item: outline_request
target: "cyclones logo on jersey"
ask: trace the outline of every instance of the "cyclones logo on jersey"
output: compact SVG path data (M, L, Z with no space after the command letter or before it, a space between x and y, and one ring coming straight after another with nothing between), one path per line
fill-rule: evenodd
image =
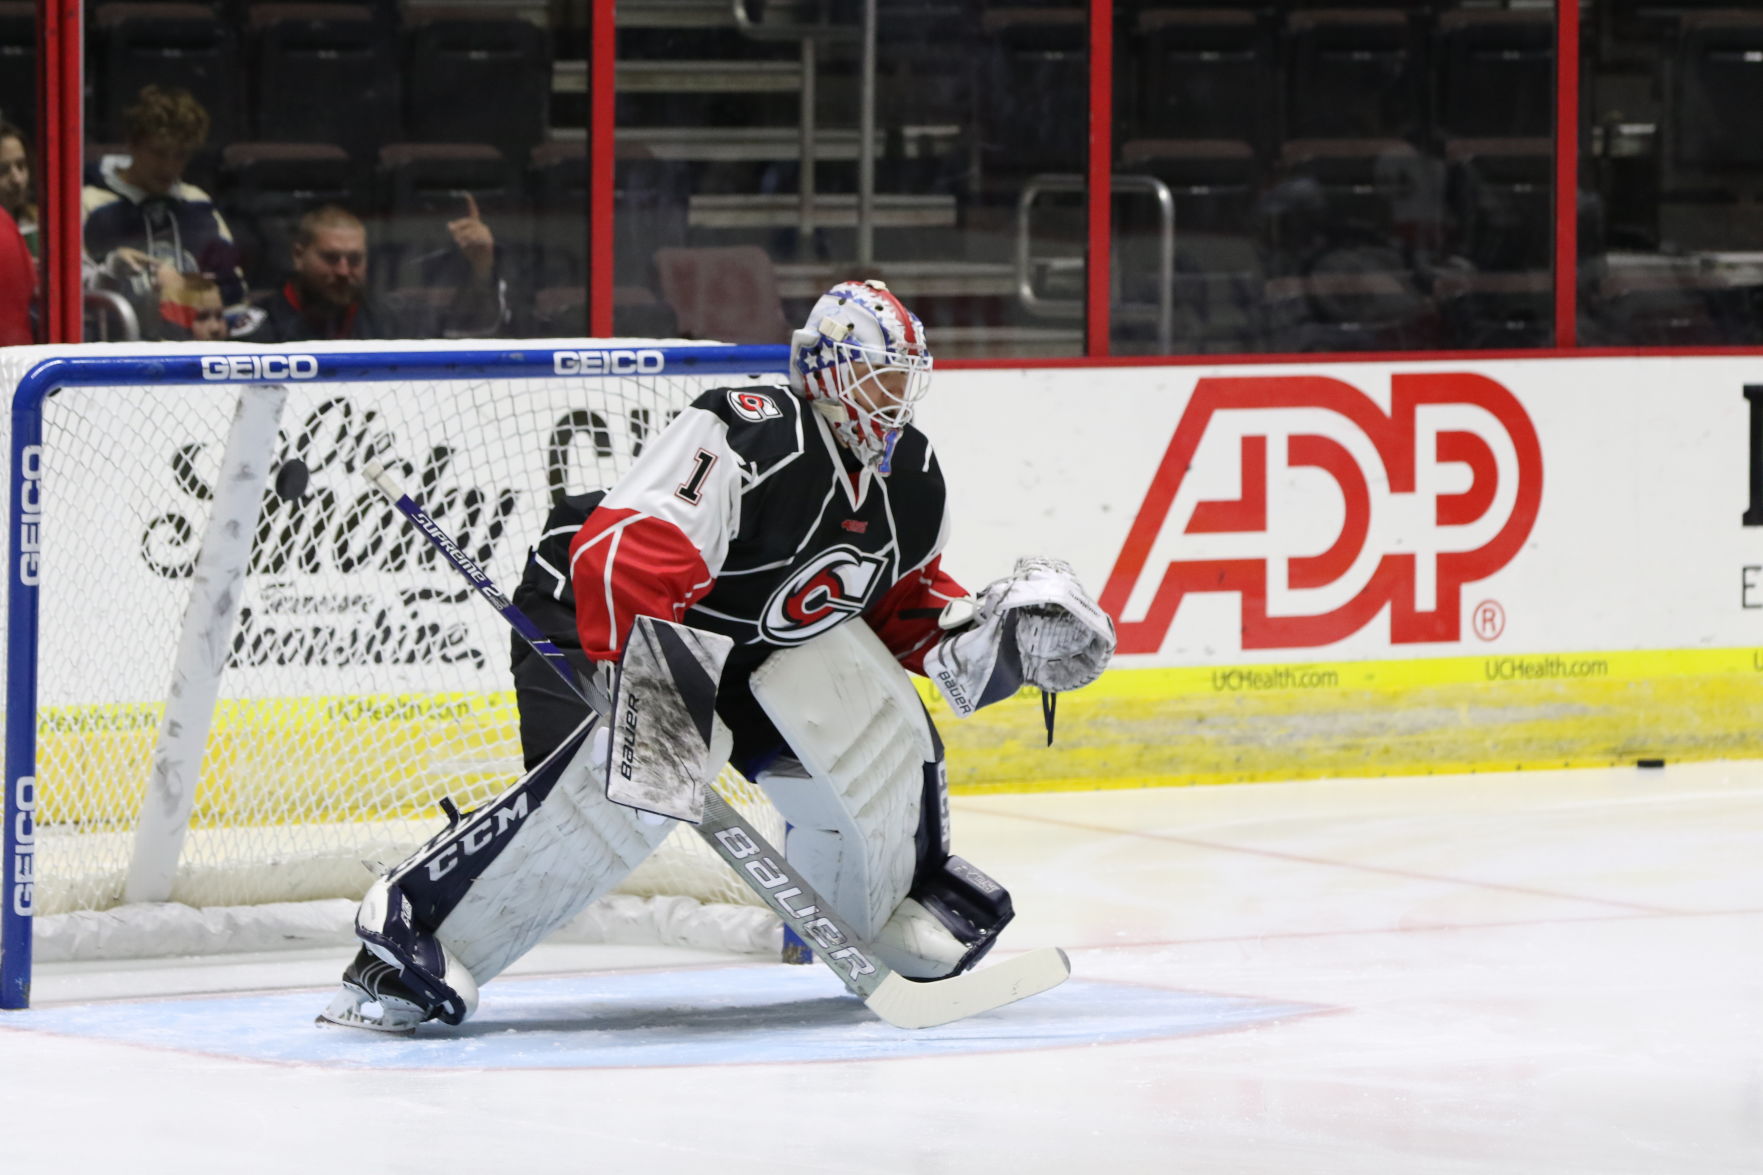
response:
M780 418L782 414L775 402L768 396L760 392L747 390L729 389L728 396L731 407L742 418L750 422L759 423L767 419Z
M869 594L882 575L886 560L841 544L825 551L786 578L770 596L760 616L760 630L767 640L784 645L802 644L861 611Z

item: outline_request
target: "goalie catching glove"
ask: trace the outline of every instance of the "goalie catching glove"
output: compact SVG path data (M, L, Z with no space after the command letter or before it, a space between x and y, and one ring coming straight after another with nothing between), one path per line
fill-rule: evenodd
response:
M976 599L956 601L945 608L942 625L950 630L924 660L925 670L958 717L966 717L979 708L1014 694L1024 683L1052 694L1080 688L1095 680L1107 666L1116 644L1113 622L1085 592L1069 565L1057 559L1030 557L1019 559L1012 574L985 587Z

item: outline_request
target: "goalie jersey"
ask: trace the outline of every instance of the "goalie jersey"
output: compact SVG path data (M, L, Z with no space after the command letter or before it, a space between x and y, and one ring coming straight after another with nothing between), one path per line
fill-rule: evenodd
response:
M745 679L774 649L797 645L861 615L906 668L922 672L923 658L941 635L936 618L945 604L967 592L939 567L948 526L944 484L936 456L924 435L911 425L899 433L886 476L856 462L803 400L785 387L750 386L706 391L645 446L625 476L606 491L564 498L554 507L514 599L564 649L579 649L591 660L615 660L635 615L649 615L721 633L736 641L725 668L718 708L735 735L735 762L744 766L782 742L745 687ZM526 649L515 643L516 673Z

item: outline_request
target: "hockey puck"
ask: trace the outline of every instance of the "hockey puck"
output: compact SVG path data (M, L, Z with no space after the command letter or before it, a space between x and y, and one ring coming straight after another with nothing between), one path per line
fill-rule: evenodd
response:
M289 502L304 496L308 487L310 475L309 470L305 463L297 458L290 458L282 464L275 475L274 488L279 497Z
M1636 761L1637 768L1663 768L1665 765L1665 760L1661 758L1643 758Z

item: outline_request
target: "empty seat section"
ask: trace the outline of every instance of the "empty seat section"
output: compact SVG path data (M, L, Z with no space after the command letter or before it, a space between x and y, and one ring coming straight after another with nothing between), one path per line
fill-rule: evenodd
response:
M124 138L122 115L145 85L178 86L189 90L208 112L212 126L209 142L217 146L236 137L242 121L239 117L237 48L231 29L212 6L180 3L118 3L101 5L92 19L101 48L96 58L104 64L99 79L101 116L94 136L118 141Z
M1737 286L1727 276L1689 271L1670 265L1651 265L1637 268L1611 267L1589 301L1593 325L1582 341L1588 344L1679 346L1754 344L1760 340L1753 287Z
M1446 145L1448 198L1457 230L1456 251L1482 270L1504 271L1546 268L1550 264L1554 215L1553 204L1553 143L1546 139L1501 139L1452 141Z
M1363 272L1275 278L1267 283L1268 347L1277 352L1378 351L1437 349L1442 339L1438 314L1433 302L1407 273Z
M31 0L0 0L0 118L17 126L34 140L36 133L36 4Z
M674 311L682 337L737 343L780 343L788 340L792 325L784 318L772 259L764 250L749 245L720 248L671 248L659 250L655 257L663 296Z
M385 142L402 139L397 126L397 61L392 47L372 9L362 4L265 4L251 8L249 20L254 39L256 134L260 140L291 142L335 142L356 156L369 157Z
M405 127L415 141L487 143L518 159L546 136L551 86L551 48L549 32L525 20L494 9L411 9L407 14L407 53L405 69Z
M1016 188L1027 175L1043 171L1068 172L1082 170L1086 159L1088 120L1088 10L1066 7L1026 8L1014 7L987 10L982 25L991 42L990 77L980 96L984 116L980 129L982 165L1007 187Z
M1417 138L1425 131L1417 81L1424 75L1417 60L1417 45L1409 18L1402 12L1371 9L1329 9L1294 12L1288 17L1285 34L1286 78L1284 93L1287 138Z
M1264 23L1247 11L1231 9L1159 10L1143 11L1116 69L1130 67L1135 76L1138 99L1130 137L1159 140L1200 139L1238 140L1263 153L1270 146L1277 81L1270 35Z
M1675 53L1675 86L1671 96L1668 131L1673 154L1679 166L1696 169L1763 169L1763 137L1756 124L1758 111L1763 109L1763 12L1723 11L1685 17Z
M1554 104L1554 20L1551 11L1463 11L1446 12L1439 18L1434 63L1437 134L1443 138L1497 138L1547 136L1552 132Z
M1467 349L1511 349L1547 346L1553 341L1554 287L1552 275L1549 271L1469 274L1447 274L1439 279L1433 290L1443 325L1446 346Z

